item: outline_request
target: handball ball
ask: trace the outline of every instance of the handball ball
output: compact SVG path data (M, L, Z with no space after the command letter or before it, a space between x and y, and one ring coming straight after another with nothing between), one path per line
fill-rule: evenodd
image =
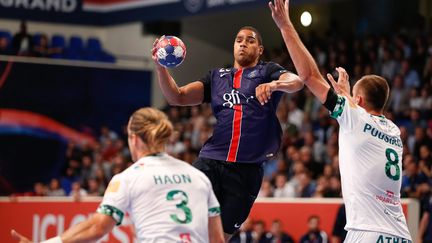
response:
M170 68L176 67L180 65L183 61L186 55L186 48L182 40L177 37L173 36L166 36L159 40L156 46L157 52L156 50L157 59L160 65Z

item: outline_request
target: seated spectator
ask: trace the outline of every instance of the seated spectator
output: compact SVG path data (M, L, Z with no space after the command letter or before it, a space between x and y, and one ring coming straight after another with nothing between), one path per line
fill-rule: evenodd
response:
M267 241L266 236L265 225L264 221L260 220L256 221L255 221L253 225L252 238L254 243L266 243Z
M35 57L49 57L52 53L50 46L49 48L48 37L44 34L39 34L34 37L34 43L32 53Z
M83 188L81 187L81 183L77 181L72 184L72 189L70 193L69 192L69 196L73 197L75 200L79 201L82 197L87 196L87 191Z
M327 243L328 241L328 237L326 233L327 232L321 231L319 226L320 220L318 216L314 215L313 215L309 217L308 222L308 230L300 239L300 243Z
M66 194L62 187L61 189L60 182L57 178L52 178L54 179L51 179L47 193L47 196L65 196Z
M275 178L275 184L276 188L274 190L273 195L275 198L279 198L294 197L296 196L294 187L293 187L287 183L287 178L286 174L282 173L278 173Z
M96 178L90 178L92 179L88 179L87 182L88 187L87 194L89 196L103 196L104 190L105 192L105 188L104 186L99 184L98 180L94 179Z
M323 198L324 197L329 197L330 187L330 178L326 178L325 176L321 176L317 179L317 183L315 191L313 195L313 197Z
M72 167L68 167L65 172L65 174L60 180L61 187L62 187L66 194L68 196L72 189L72 184L80 179L76 174L74 169Z
M424 188L419 186L423 184L427 184L428 180L427 176L418 170L418 164L411 155L406 155L404 158L404 163L405 169L402 178L401 197L411 197L418 198L424 193L419 189Z
M298 178L299 180L299 182L297 190L297 195L299 195L299 197L306 198L312 197L314 194L316 189L316 185L314 181L312 179L309 172L307 171L305 171L300 174Z
M34 184L33 193L32 192L31 196L38 196L40 197L47 196L47 187L42 183L40 182L38 182Z
M273 187L270 181L266 178L264 178L262 182L262 184L259 192L257 197L260 198L273 197Z
M0 55L13 55L13 51L11 47L11 40L9 35L5 32L1 32L0 35Z
M294 241L292 237L288 234L282 230L282 223L279 219L275 219L274 221L273 219L272 225L270 230L271 231L266 234L266 238L267 242L271 243L275 242L280 243L294 243Z

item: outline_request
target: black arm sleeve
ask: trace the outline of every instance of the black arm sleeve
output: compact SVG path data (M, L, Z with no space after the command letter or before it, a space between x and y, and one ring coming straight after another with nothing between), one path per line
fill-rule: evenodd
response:
M288 72L287 70L278 64L277 63L269 62L268 65L266 72L266 77L269 77L271 82L273 80L278 80L280 76L284 73Z
M203 84L204 86L204 94L203 103L210 103L211 101L211 72L210 70L206 76L199 79Z
M326 100L323 104L328 110L332 112L333 111L335 107L337 102L338 96L331 87L328 91Z

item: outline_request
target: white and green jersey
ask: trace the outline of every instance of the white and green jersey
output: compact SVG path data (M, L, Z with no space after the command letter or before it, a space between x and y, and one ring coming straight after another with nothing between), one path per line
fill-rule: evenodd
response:
M376 116L369 114L361 107L350 105L346 97L338 96L337 103L331 115L340 124L339 137L339 156L343 198L345 203L347 222L345 230L359 230L385 233L411 240L406 221L402 209L400 198L402 171L402 158L403 146L400 137L400 130L394 123L383 116Z
M98 209L98 212L111 215L120 225L124 214L128 212L135 226L136 235L139 242L208 242L208 217L220 215L219 204L215 196L209 179L200 171L184 162L163 153L153 156L143 157L123 172L113 177L106 191L102 202Z

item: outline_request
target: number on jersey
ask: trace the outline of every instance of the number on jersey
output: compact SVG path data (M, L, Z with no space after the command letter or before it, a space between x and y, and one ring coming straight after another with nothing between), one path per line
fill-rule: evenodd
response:
M176 214L171 214L170 216L173 221L180 224L186 224L191 222L192 220L192 214L191 210L187 205L188 201L188 197L186 193L184 191L178 190L173 190L168 192L166 198L168 201L172 201L177 199L177 197L181 197L181 202L177 204L176 205L177 208L182 210L183 211L185 215L183 220L179 218Z
M400 168L398 164L399 160L399 159L398 155L396 151L390 148L387 148L386 150L386 154L387 162L385 166L385 172L388 178L389 177L391 179L396 181L400 179ZM392 173L392 168L394 168L393 172Z

